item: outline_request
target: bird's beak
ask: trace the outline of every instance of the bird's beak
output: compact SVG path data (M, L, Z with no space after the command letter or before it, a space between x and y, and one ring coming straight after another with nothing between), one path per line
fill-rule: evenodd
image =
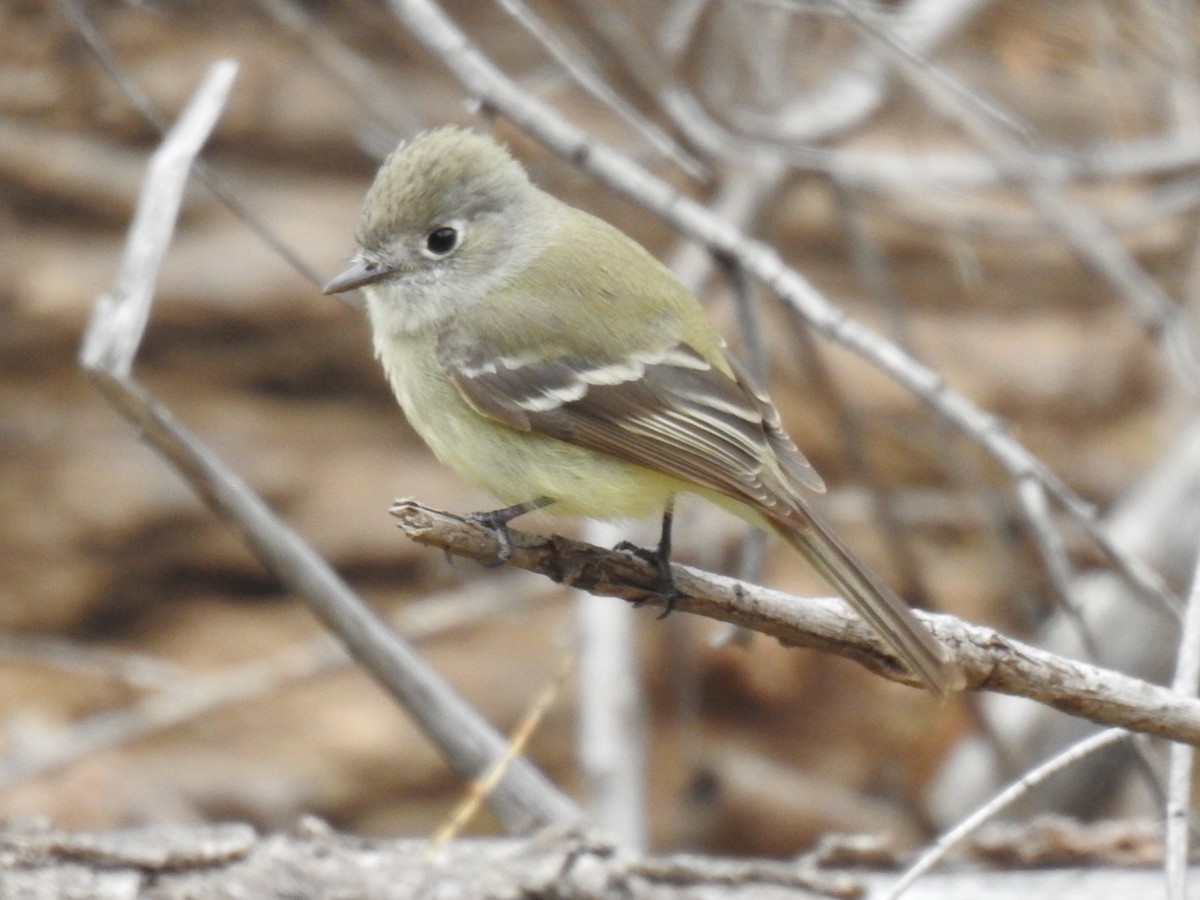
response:
M328 282L323 289L323 294L330 295L344 293L373 283L393 273L395 270L374 261L366 260L357 260Z

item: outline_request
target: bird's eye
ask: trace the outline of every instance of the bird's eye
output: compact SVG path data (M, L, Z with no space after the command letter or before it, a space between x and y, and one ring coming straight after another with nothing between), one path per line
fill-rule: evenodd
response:
M446 226L440 226L428 234L425 244L426 255L436 258L442 258L450 254L458 247L461 240L461 233L457 228Z

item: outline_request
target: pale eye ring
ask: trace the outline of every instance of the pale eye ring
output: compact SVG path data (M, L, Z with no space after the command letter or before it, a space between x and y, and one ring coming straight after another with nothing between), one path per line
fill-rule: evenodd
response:
M462 239L462 228L455 223L440 225L436 227L427 234L422 251L423 255L435 259L441 259L450 255L460 246Z

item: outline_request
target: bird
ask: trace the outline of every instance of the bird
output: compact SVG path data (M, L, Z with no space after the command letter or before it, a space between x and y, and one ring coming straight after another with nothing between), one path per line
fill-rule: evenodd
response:
M506 147L490 137L459 126L443 126L401 143L382 163L364 199L352 262L323 288L327 294L363 290L376 355L410 424L443 464L508 505L474 516L497 532L499 560L511 553L507 522L533 510L607 520L662 515L662 532L653 558L663 575L668 613L674 597L669 563L675 496L697 494L776 534L799 553L864 618L917 679L942 696L962 688L962 673L951 653L812 508L811 497L826 490L822 479L785 431L775 404L731 353L691 292L653 255L617 228L537 187Z

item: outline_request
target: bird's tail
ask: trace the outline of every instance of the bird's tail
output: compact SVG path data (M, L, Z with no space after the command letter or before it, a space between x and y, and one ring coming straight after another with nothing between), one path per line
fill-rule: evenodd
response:
M786 519L771 518L771 527L790 545L803 555L825 580L842 595L871 626L912 672L932 690L942 696L961 690L965 684L964 675L948 648L936 639L897 595L846 547L838 537L810 510L805 507L791 510Z

